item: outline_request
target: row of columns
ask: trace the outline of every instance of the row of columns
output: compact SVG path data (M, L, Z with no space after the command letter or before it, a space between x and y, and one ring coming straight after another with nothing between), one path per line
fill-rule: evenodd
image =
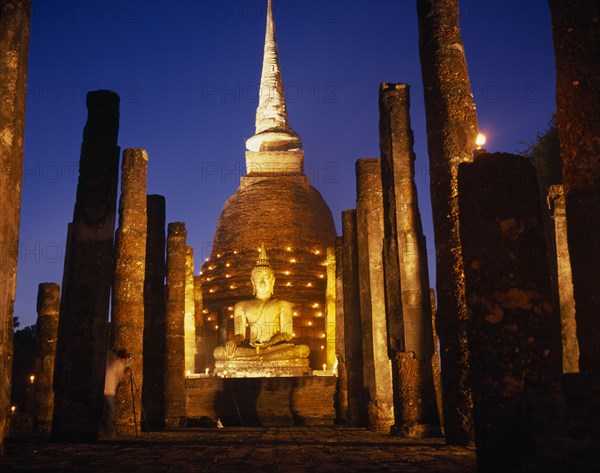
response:
M142 407L145 414L145 428L154 430L182 425L185 419L185 374L193 371L196 346L195 310L199 308L196 294L200 289L193 279L193 249L186 245L185 223L169 223L168 236L165 240L165 198L157 195L146 195L147 153L144 149L127 149L123 152L119 220L114 249L112 243L115 217L119 151L117 144L119 97L110 91L98 91L87 94L88 118L84 131L75 212L69 231L61 298L58 283L40 284L38 296L38 332L36 354L36 395L33 420L36 433L51 433L53 438L75 442L97 440L103 405L103 388L107 350L125 349L131 356L129 368L117 390L116 430L119 435L133 435L142 424ZM108 312L111 295L112 310L110 328L108 322Z

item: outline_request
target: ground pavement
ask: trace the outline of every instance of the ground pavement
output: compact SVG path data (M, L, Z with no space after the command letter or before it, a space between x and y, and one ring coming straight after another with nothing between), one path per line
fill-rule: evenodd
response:
M94 444L60 444L29 438L6 439L6 456L0 458L0 471L105 472L217 472L221 473L270 472L394 472L410 473L414 472L467 473L476 471L475 448L445 446L442 439L409 440L357 428L320 427L259 427L211 429L191 428L168 432L144 433L137 438L104 439Z

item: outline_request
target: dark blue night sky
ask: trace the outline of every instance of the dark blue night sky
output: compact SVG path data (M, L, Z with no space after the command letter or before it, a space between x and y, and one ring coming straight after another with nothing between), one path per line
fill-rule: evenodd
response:
M142 147L149 151L148 192L166 195L168 221L186 221L189 244L195 248L196 273L209 250L222 206L237 187L244 172L244 141L253 134L264 39L266 0L146 1L66 1L34 0L30 40L25 159L16 314L24 325L34 324L38 282L61 282L67 225L72 218L82 132L86 117L85 95L88 90L111 89L121 94L120 147ZM358 157L378 157L378 86L382 81L412 84L411 113L417 159L417 182L431 268L434 262L425 125L419 58L415 0L274 0L275 23L290 123L304 142L306 173L332 209L339 234L341 211L356 206L354 163ZM555 108L555 76L549 8L546 0L460 0L462 33L482 133L488 136L487 150L516 152L545 128Z

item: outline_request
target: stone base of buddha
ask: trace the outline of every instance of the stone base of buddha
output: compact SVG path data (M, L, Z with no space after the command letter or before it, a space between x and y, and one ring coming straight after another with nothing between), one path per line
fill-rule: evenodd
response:
M220 377L249 378L274 377L302 377L311 372L308 359L266 360L261 360L257 359L251 360L244 360L236 359L234 360L215 360L214 374Z

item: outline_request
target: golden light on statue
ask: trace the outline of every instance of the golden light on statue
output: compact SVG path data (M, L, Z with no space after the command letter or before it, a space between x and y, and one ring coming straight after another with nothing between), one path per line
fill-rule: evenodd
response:
M486 140L487 142L486 137L484 134L480 133L477 134L476 141L477 149L481 149L484 144L485 146Z

